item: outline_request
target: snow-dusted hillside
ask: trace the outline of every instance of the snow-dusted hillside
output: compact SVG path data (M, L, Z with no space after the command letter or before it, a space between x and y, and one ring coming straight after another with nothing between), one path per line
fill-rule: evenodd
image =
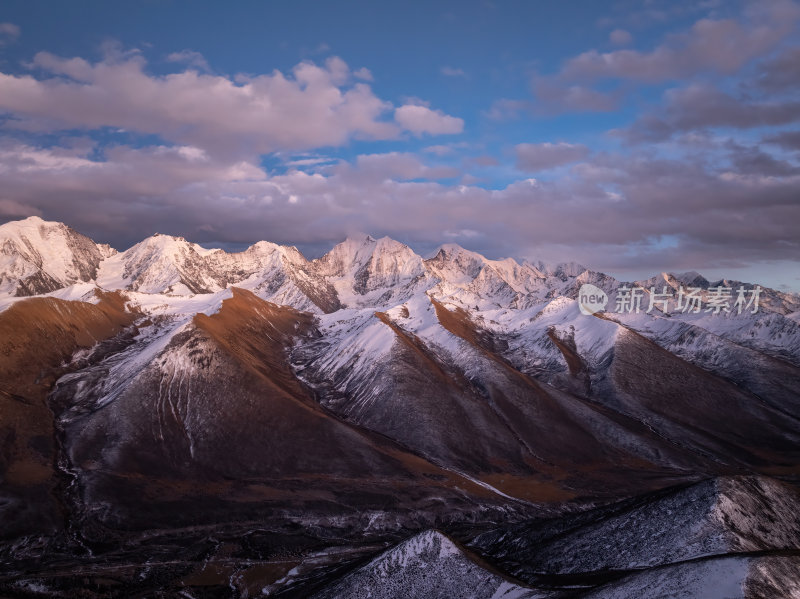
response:
M633 503L623 503L569 519L491 532L477 538L473 545L493 556L507 561L511 570L523 579L535 579L537 572L565 574L634 570L728 554L773 551L800 551L800 493L795 489L765 477L723 477L708 480L666 494L644 498Z
M376 558L366 565L315 596L314 599L357 599L368 597L375 599L405 599L409 598L448 599L455 597L466 599L536 599L550 596L531 589L527 589L497 574L487 570L476 562L444 535L437 531L426 531L402 543Z
M449 243L424 259L403 243L359 234L310 262L297 249L262 241L239 253L204 248L182 238L155 234L119 254L59 224L32 218L0 226L0 291L1 367L21 380L0 381L0 441L12 449L0 461L0 519L9 530L42 533L17 514L48 504L39 521L62 530L68 547L102 546L110 528L122 538L149 525L196 531L227 529L237 550L214 540L224 587L263 589L317 575L305 558L275 559L274 568L298 571L257 587L250 564L232 569L225 560L248 553L235 532L265 527L292 546L300 529L314 552L336 539L409 540L347 576L320 596L428 597L563 597L575 590L593 597L641 597L643 588L659 589L660 596L756 596L789 584L800 546L796 497L784 485L800 485L800 296L762 288L759 310L682 312L673 304L648 311L650 294L692 286L704 303L713 300L714 288L755 287L731 281L710 282L696 273L661 274L641 283L642 310L616 311L625 283L580 265L493 260ZM533 587L524 587L479 563L440 533L410 534L442 524L483 527L528 517L561 515L635 496L634 503L574 520L562 519L526 536L504 530L475 546ZM587 284L608 298L606 311L587 316L578 294ZM20 347L49 338L58 353ZM716 575L732 581L730 587L714 583ZM257 552L272 556L269 540Z
M769 478L745 477L709 480L670 492L636 499L573 516L504 528L478 536L469 548L519 578L509 579L438 531L427 531L407 539L313 596L318 599L373 597L377 599L401 599L417 597L461 597L477 599L583 597L597 599L685 598L742 599L769 597L800 598L800 515L800 493Z
M156 356L197 313L212 314L237 286L267 301L317 315L315 335L299 337L286 352L295 374L314 392L318 402L341 418L417 449L439 464L469 475L503 494L519 485L516 477L536 474L541 485L553 479L544 469L586 470L585 477L556 484L569 497L616 468L641 470L642 463L669 477L696 470L708 472L721 465L749 468L789 451L800 438L786 415L800 414L800 399L795 382L800 382L800 325L792 316L799 304L797 296L764 289L761 310L756 313L613 312L620 281L573 263L553 266L487 258L453 244L445 244L426 261L400 242L360 235L345 240L321 258L308 262L297 249L262 241L239 253L203 248L182 238L155 234L120 254L95 244L60 224L33 218L3 225L6 257L16 266L6 270L0 308L11 304L33 279L49 281L41 290L62 298L96 301L93 289L125 291L130 308L149 320L124 354L109 358L108 372L133 372ZM607 292L610 304L604 315L586 316L578 309L577 292L586 283ZM696 273L663 274L641 284L646 287L696 285L707 299L711 284ZM725 427L719 428L716 410L725 403L735 409ZM122 374L108 377L109 390L131 378ZM566 439L573 449L565 453L559 447ZM690 399L693 392L703 395L702 403ZM759 431L747 438L751 425Z

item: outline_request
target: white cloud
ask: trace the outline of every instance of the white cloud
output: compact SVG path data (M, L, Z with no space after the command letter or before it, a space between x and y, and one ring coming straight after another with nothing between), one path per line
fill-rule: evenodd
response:
M17 40L21 33L19 26L9 22L2 22L0 25L0 46L2 46L13 42Z
M442 66L440 72L444 75L450 77L459 77L466 78L467 76L464 70L459 68L455 68L448 66Z
M320 156L308 156L304 157L298 157L284 162L285 165L291 167L301 167L316 166L326 164L331 164L336 162L336 159Z
M74 148L40 148L0 141L0 216L15 217L38 213L46 218L65 221L83 232L124 247L157 230L196 239L244 242L266 239L277 242L326 244L339 241L352 229L407 238L431 245L441 242L447 232L478 232L482 249L499 255L560 253L559 259L573 259L599 268L680 269L718 267L734 253L750 262L796 258L800 233L796 192L800 177L791 170L781 174L747 148L735 148L736 156L749 162L748 173L735 178L712 166L682 159L658 159L648 156L594 154L558 180L524 178L498 190L477 187L469 176L453 186L437 179L459 176L456 170L432 167L412 153L364 154L351 163L340 163L322 174L294 170L270 177L256 162L218 158L188 146L108 149L102 161L89 158L96 149L79 144ZM680 235L681 245L642 256L647 242L665 235ZM553 162L558 152L581 154L580 146L539 144L533 148Z
M571 59L567 62L561 75L568 79L586 80L608 78L619 78L650 82L656 82L689 76L704 71L710 71L726 74L734 73L746 63L772 49L785 37L793 32L800 17L800 7L796 3L779 1L768 2L739 21L732 19L699 19L686 33L671 36L663 43L648 52L624 49L606 53L591 50Z
M77 57L66 59L59 57L47 52L39 52L34 57L32 61L26 65L28 68L40 70L55 75L64 75L78 82L90 82L94 74L94 68L92 64L81 58ZM135 56L133 60L139 60Z
M426 134L438 135L443 134L456 134L463 132L464 121L459 118L447 115L439 110L433 110L423 105L407 104L395 110L395 121L404 128L417 135Z
M719 12L696 20L691 26L681 31L671 32L649 49L620 48L612 51L588 50L565 61L557 73L550 75L534 74L531 78L531 85L536 101L527 108L541 114L575 111L607 112L617 110L626 97L631 97L636 84L656 85L669 82L725 76L738 76L759 59L767 58L787 39L795 34L800 17L800 4L791 0L770 0L763 2L744 2L739 16L721 19ZM513 101L497 101L488 114L496 118L512 116L520 111ZM630 46L633 38L627 30L617 29L610 33L609 41L618 46ZM791 66L780 65L779 86L788 79L792 86L796 80L791 79ZM796 63L791 55L786 55L790 65Z
M633 38L630 32L622 29L616 29L611 31L609 35L609 41L616 45L622 46L630 44L632 42Z
M249 155L285 150L291 151L346 144L351 138L390 139L398 137L402 127L416 134L454 133L462 130L464 121L427 108L415 106L401 107L396 112L396 123L387 119L393 106L375 95L366 83L350 83L351 74L346 63L337 57L328 59L323 66L303 61L287 75L277 71L269 74L233 79L191 70L156 77L145 72L145 61L137 54L115 55L93 64L81 58L66 59L47 53L38 53L31 64L46 75L17 75L0 73L0 110L13 116L6 125L33 131L50 131L75 128L90 130L106 127L160 136L169 142L200 147L211 153ZM182 54L180 58L194 60L199 57Z
M203 71L210 72L211 69L207 61L201 53L186 49L179 52L173 52L166 57L167 62L182 63Z
M370 82L374 80L373 76L370 70L365 67L363 67L353 71L353 76L358 79L365 81L370 81Z
M42 212L34 207L11 200L0 198L0 217L23 218L30 216L42 216Z
M359 155L354 165L344 164L340 166L338 173L349 177L355 175L357 179L384 180L440 179L458 177L461 173L457 169L446 167L428 167L415 154L399 152L389 152L391 153Z

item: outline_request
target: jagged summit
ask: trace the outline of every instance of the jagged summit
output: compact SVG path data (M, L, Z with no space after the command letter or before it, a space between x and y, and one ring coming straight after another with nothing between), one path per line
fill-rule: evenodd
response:
M329 252L314 261L319 272L331 276L341 276L350 271L364 266L374 255L381 256L389 254L405 254L410 258L417 255L408 246L386 236L376 239L369 235L363 233L348 236L345 241L335 245Z
M620 282L576 263L549 264L517 261L512 258L492 260L452 242L444 244L425 260L406 245L388 237L375 238L365 233L351 234L322 257L309 262L297 248L261 241L240 252L229 253L220 249L208 249L179 236L156 233L120 254L106 245L97 244L64 225L34 216L0 225L0 295L8 297L54 292L78 283L95 284L102 289L182 296L214 293L232 286L241 286L257 293L261 297L315 312L327 312L343 307L388 306L435 287L437 292L470 306L527 308L561 296L574 298L580 285L591 282L609 292ZM667 286L674 288L691 283L707 289L710 283L694 271L677 275L665 273L637 284L648 286ZM789 316L800 309L800 297L765 289L763 304L769 309Z
M543 273L549 276L555 276L561 278L578 276L578 275L587 270L587 269L584 265L574 262L565 262L553 264L548 264L541 261L537 261L534 266Z
M704 287L702 286L708 286L709 282L705 277L696 271L688 271L683 273L673 274L674 278L687 285Z
M95 279L100 262L116 252L108 246L96 243L62 223L46 221L37 216L32 216L20 221L13 221L0 225L0 293L15 296L27 296L50 292L80 282L87 282Z
M147 293L209 293L225 287L205 266L203 258L214 251L186 241L184 238L156 233L123 252L104 261L97 278L98 285L107 289L130 289Z
M348 234L344 241L341 243L350 243L362 245L362 244L375 242L378 239L369 234L360 231Z
M297 248L261 241L240 252L229 253L220 249L208 249L179 236L156 233L120 254L107 246L93 242L61 223L47 222L36 216L0 226L0 296L11 297L59 291L77 283L95 285L106 290L126 290L179 297L215 293L234 285L255 291L260 297L314 312L329 312L344 307L388 307L434 288L443 296L456 298L459 304L486 309L506 306L522 309L561 297L575 298L581 284L591 283L611 293L619 281L575 263L548 265L509 258L492 260L452 242L441 245L431 257L424 259L406 245L388 237L375 238L365 233L352 234L322 257L309 262ZM762 296L766 309L790 316L800 309L799 296L766 289ZM690 282L708 288L709 283L695 272L678 275L663 273L638 285L677 288ZM81 294L64 291L64 298Z
M317 275L328 278L335 288L341 302L348 306L360 305L367 301L383 301L396 296L395 290L402 295L406 290L426 275L422 258L406 245L388 237L375 239L368 235L364 236L350 236L342 243L338 244L328 253L312 262L312 269Z
M682 273L676 273L664 271L648 279L641 281L637 281L637 285L647 289L651 286L657 286L660 290L663 285L676 289L679 287L694 287L707 288L709 285L709 281L699 273L695 271L691 271Z

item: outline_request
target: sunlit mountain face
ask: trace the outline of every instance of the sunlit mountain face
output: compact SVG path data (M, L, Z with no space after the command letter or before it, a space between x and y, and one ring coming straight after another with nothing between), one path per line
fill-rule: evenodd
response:
M441 0L434 2L105 2L57 3L5 0L0 7L0 597L240 597L417 599L752 598L800 597L800 0L620 0L614 3Z
M318 259L308 260L297 249L261 241L240 252L206 249L183 238L156 234L119 253L62 224L33 217L0 226L3 260L0 326L4 454L3 588L13 593L68 596L88 587L96 597L157 592L330 597L393 596L559 597L577 590L599 597L640 597L643 588L711 593L719 576L744 596L794 588L800 526L796 485L800 454L800 297L750 283L706 280L696 273L663 273L645 282L624 282L574 263L551 265L488 258L448 243L426 259L389 237L352 236ZM720 306L720 289L740 289L750 302L737 306L735 292ZM608 305L587 313L588 291Z

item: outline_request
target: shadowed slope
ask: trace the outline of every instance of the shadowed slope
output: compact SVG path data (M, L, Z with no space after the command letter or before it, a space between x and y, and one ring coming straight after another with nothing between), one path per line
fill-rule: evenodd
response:
M494 497L489 491L457 475L441 470L381 437L355 428L328 415L294 376L286 360L287 347L296 336L314 334L312 316L272 304L237 288L216 315L197 315L113 400L105 403L92 395L98 387L93 370L60 384L55 396L74 403L62 419L69 441L69 456L83 487L86 507L106 525L144 527L269 518L290 514L312 518L344 513L357 520L360 510L394 508L404 512L440 504L446 497L450 510L474 504L474 497ZM95 509L109 504L113 509Z
M561 390L540 382L518 371L503 356L504 343L474 322L466 311L458 308L451 310L432 298L438 320L446 329L477 348L486 361L474 380L479 383L486 398L524 446L548 465L548 470L560 479L564 487L597 495L619 493L622 488L629 493L660 486L675 478L706 470L710 464L656 435L641 422L571 393L576 387ZM558 339L557 348L566 353L572 376L584 378L586 369L574 349ZM586 389L585 380L576 389Z
M47 394L57 378L70 368L67 364L77 349L90 347L117 334L133 322L137 315L125 311L124 298L120 293L101 293L97 304L48 298L32 298L15 303L0 314L0 445L0 469L2 501L2 527L0 535L50 529L60 521L58 502L51 494L56 485L54 430L53 415L46 401Z
M796 419L768 405L757 396L726 380L678 357L632 330L624 329L615 344L613 359L606 376L598 386L597 393L603 402L622 412L630 414L646 422L664 436L683 446L720 464L722 473L743 469L771 474L797 476L797 465L800 461L800 436Z
M295 354L301 373L315 384L322 403L347 421L380 433L418 451L439 465L470 475L508 495L538 502L561 502L583 495L614 496L622 491L639 492L695 475L705 461L658 437L637 420L543 384L515 370L496 350L506 345L472 322L463 310L450 311L435 299L368 316L363 313L333 323L340 345L326 345L328 336L303 344Z

